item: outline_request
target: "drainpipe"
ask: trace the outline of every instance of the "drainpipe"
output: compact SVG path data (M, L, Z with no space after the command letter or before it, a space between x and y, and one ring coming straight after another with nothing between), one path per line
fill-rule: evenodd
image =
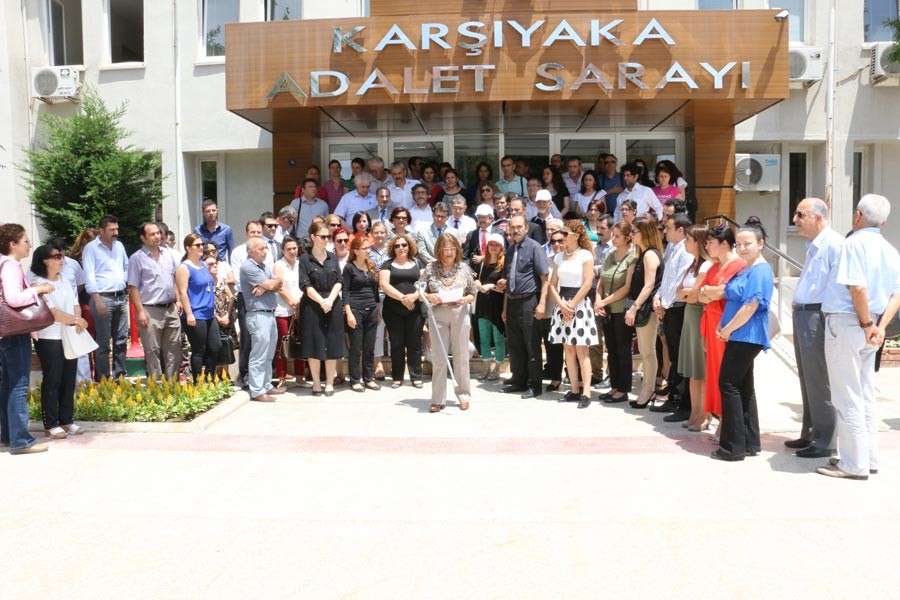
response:
M175 145L174 168L176 212L176 223L174 228L176 232L176 239L182 239L185 234L183 230L183 207L184 199L182 191L182 183L184 179L184 173L182 155L181 111L182 103L182 87L178 35L177 0L172 0L172 20L174 75L174 141Z
M835 85L835 73L836 69L835 58L835 2L831 0L830 4L828 34L828 55L826 75L826 94L825 101L826 123L826 145L825 202L831 211L833 193L834 147L834 107Z

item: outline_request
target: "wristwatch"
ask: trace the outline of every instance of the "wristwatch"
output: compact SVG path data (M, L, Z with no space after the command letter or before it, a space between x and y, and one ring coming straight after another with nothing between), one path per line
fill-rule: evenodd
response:
M874 325L874 321L870 320L868 322L864 323L860 320L859 323L860 327L864 329L870 327Z

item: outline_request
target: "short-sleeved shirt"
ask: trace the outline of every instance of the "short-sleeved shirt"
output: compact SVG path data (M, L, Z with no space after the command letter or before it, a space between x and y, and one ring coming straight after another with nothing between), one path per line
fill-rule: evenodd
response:
M508 294L517 295L535 293L539 293L542 285L542 278L548 275L549 271L546 253L541 245L527 236L520 244L511 244L505 254L504 269L508 284L507 288ZM515 275L511 278L511 271L515 267ZM515 283L515 289L509 286Z
M69 284L61 277L56 281L51 281L42 277L34 276L31 282L32 285L39 285L48 283L54 287L54 291L43 296L44 299L50 309L55 309L71 315L75 315L75 307L77 303L77 296L73 292ZM62 336L62 328L68 326L55 321L52 324L45 328L36 332L37 339L45 339L60 340Z
M900 256L895 248L885 240L878 228L863 228L855 232L845 240L837 266L832 269L822 303L822 311L856 314L848 286L860 286L866 288L869 310L873 318L883 313L892 294L900 294Z
M252 259L245 260L240 269L240 280L241 290L247 312L262 311L274 311L277 305L277 292L267 291L260 296L255 296L252 292L254 287L273 277L272 269L269 264L261 265Z
M359 190L354 190L344 195L334 211L335 214L341 217L347 222L351 222L354 215L358 212L367 212L377 206L375 194L371 191L365 196L360 195Z
M318 216L324 218L329 214L329 204L319 198L315 198L312 202L308 202L304 196L293 200L290 206L297 211L297 221L295 225L294 230L296 237L301 238L308 235L308 231L314 219Z
M585 262L593 264L593 255L589 250L583 249L578 249L574 258L566 260L565 252L560 252L553 258L556 265L558 282L560 288L580 288L583 284L583 266Z
M844 242L844 238L830 227L826 227L811 241L807 243L807 255L793 298L793 302L799 304L821 304L824 297L831 271L837 265Z
M304 292L304 300L308 299L307 288L312 287L319 295L324 297L330 294L335 285L342 282L342 271L336 254L327 251L325 261L320 263L311 253L300 256L299 282L300 289Z
M771 268L768 263L762 262L750 266L741 271L728 281L725 288L725 305L720 325L723 327L728 324L742 306L751 302L758 302L758 306L755 312L748 321L730 335L730 340L760 345L765 349L770 348L768 321L769 323L769 306L774 287L774 280Z
M633 251L629 251L620 261L616 259L616 251L610 251L605 258L601 270L602 292L602 296L606 297L622 288L625 284L627 279L627 273L632 264L638 259ZM610 313L621 313L625 312L625 297L607 306Z
M168 304L175 301L174 279L176 270L178 266L178 260L174 251L160 246L159 251L159 259L155 258L149 249L144 247L133 253L128 262L128 285L136 288L143 304Z

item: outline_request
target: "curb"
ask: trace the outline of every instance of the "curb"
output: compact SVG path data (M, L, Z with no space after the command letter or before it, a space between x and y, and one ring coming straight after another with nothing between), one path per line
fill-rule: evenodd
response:
M233 395L191 421L187 422L132 422L128 423L114 422L79 421L78 423L87 432L124 433L191 433L203 431L235 412L250 401L249 394L245 391L237 390ZM31 421L28 428L28 432L44 432L43 423Z

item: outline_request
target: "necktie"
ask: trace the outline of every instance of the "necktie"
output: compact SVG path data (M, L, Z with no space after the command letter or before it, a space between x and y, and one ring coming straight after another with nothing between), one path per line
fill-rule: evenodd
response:
M383 209L381 209L380 214L380 219L382 222L386 221L386 211Z
M481 253L483 256L486 255L486 231L482 229L481 232Z
M455 219L455 228L458 229L459 229L459 219Z
M509 293L514 294L516 293L516 285L515 287L516 279L516 275L517 257L519 246L517 243L514 248L514 252L511 263L509 273Z

